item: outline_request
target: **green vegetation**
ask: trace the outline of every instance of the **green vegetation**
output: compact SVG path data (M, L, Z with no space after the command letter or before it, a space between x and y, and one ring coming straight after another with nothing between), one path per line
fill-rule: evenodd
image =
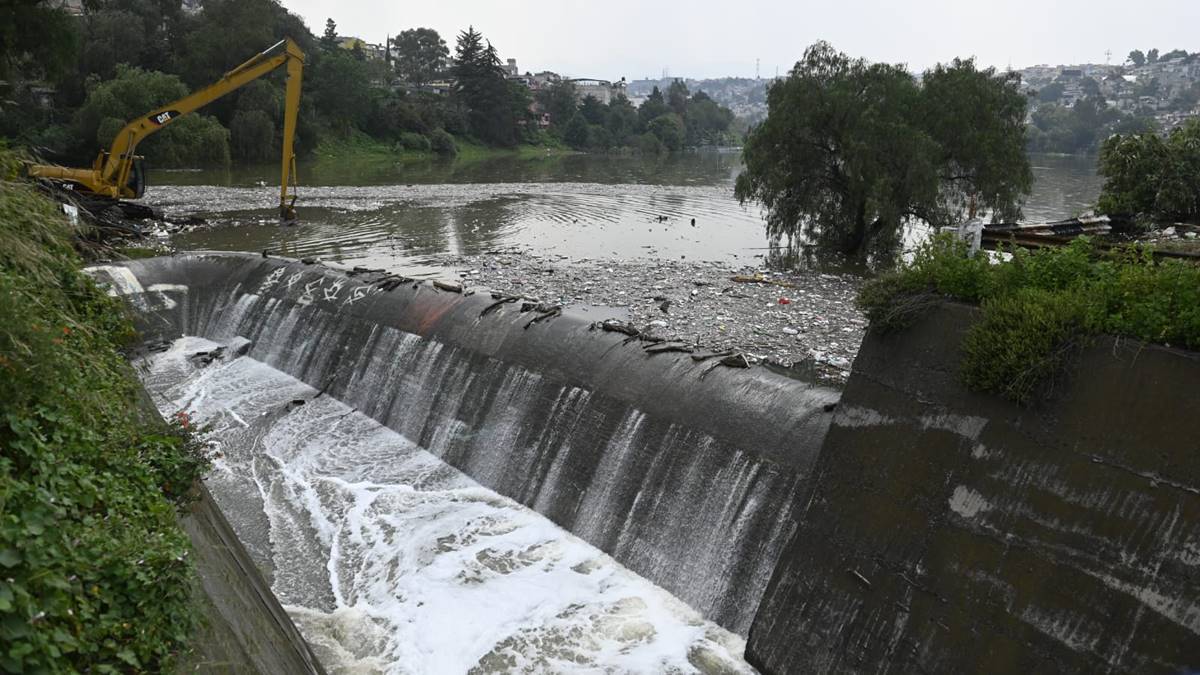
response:
M550 106L503 71L496 47L471 27L459 34L453 58L438 32L428 28L403 29L392 42L396 59L366 52L370 45L338 35L336 21L329 19L320 38L275 0L207 0L196 16L183 12L178 0L98 0L85 2L83 17L69 17L53 0L29 0L0 12L0 136L37 149L47 160L86 167L124 122L213 81L244 60L287 35L294 38L306 55L304 90L295 148L303 156L338 143L356 144L363 133L402 156L423 153L451 157L478 145L493 148L554 147L563 145L577 113L585 114L568 145L578 150L603 150L624 146L658 152L682 146L733 142L732 114L702 94L673 93L670 107L661 96L640 114L624 97L605 106L592 99L577 104L571 83L563 83ZM284 75L277 72L207 106L201 115L191 115L152 137L140 149L151 167L188 167L268 160L280 154ZM550 130L539 124L541 111L549 113Z
M1109 334L1196 350L1200 347L1200 266L1173 260L1155 262L1146 250L1134 247L1102 255L1087 238L1077 239L1068 247L1031 252L1016 248L1007 261L996 264L984 252L968 257L964 244L939 235L917 253L913 261L866 284L857 300L877 331L901 329L926 309L948 298L981 306L981 320L970 328L963 345L962 375L970 388L996 393L1025 405L1050 392L1056 377L1063 373L1073 349L1090 335Z
M1200 121L1193 120L1175 129L1166 138L1154 133L1147 133L1113 136L1104 142L1100 153L1099 172L1106 180L1097 206L1104 213L1137 216L1153 220L1170 222L1181 221L1200 222Z
M1157 126L1152 114L1148 112L1128 114L1108 106L1103 97L1096 95L1081 99L1069 107L1052 103L1041 104L1032 114L1027 133L1028 147L1031 151L1070 154L1086 154L1096 152L1104 139L1114 134L1153 132ZM1058 94L1051 91L1053 85L1043 89L1041 94L1054 96L1051 100L1057 100L1061 93L1061 84Z
M133 334L118 301L105 295L79 269L81 262L72 248L73 234L56 206L27 187L0 180L0 579L0 672L165 672L184 648L198 621L192 602L194 575L188 556L189 544L176 519L176 507L186 501L194 482L208 462L181 423L168 428L152 415L139 416L139 387L120 351ZM11 178L12 157L5 153L0 163Z
M656 86L641 107L635 108L627 97L617 93L609 103L603 103L590 94L577 103L578 96L575 84L567 79L551 84L537 93L537 102L550 116L550 134L572 148L580 150L608 150L616 148L631 148L646 154L658 154L690 147L734 144L739 140L732 128L734 117L731 111L717 104L703 90L692 94L681 80L674 81L665 96Z
M776 243L786 236L793 246L809 241L822 250L856 258L893 252L903 223L916 218L937 226L952 224L986 209L996 221L1018 218L1020 199L1031 190L1032 174L1024 149L1025 98L1011 81L990 70L977 70L972 61L960 61L928 71L919 85L903 67L849 58L823 42L810 47L788 77L771 87L768 96L769 113L766 121L749 134L744 150L746 169L738 178L735 192L741 201L760 201L767 209L767 233Z

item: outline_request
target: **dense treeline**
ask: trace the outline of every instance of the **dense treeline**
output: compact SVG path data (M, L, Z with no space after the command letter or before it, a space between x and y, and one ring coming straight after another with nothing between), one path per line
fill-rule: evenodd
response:
M180 0L86 0L84 16L70 17L47 0L32 0L0 9L0 90L0 134L58 161L87 162L128 120L218 79L223 73L283 37L293 37L307 56L297 151L308 154L321 143L363 134L398 149L453 155L457 152L456 138L495 147L567 143L580 150L635 146L654 151L726 140L733 115L700 93L690 96L683 85L635 110L623 96L609 105L567 97L569 84L554 92L539 92L536 104L551 103L550 128L539 125L531 89L506 77L495 47L472 27L458 35L453 55L437 32L424 27L399 32L391 44L397 58L369 58L362 43L347 44L330 18L321 37L312 34L302 20L271 0L207 0L198 14L183 12ZM183 166L271 159L279 153L285 76L278 72L217 101L152 138L138 150L158 166Z
M617 92L607 104L588 94L580 102L574 83L564 80L552 84L538 92L537 99L542 109L550 113L550 132L575 149L606 150L617 147L628 147L652 154L698 146L732 144L738 141L731 128L735 116L731 111L718 104L702 91L692 94L681 80L673 81L665 95L656 87L640 107L635 108L625 95Z
M1085 154L1097 152L1102 141L1113 134L1137 133L1156 130L1157 125L1152 115L1146 114L1129 114L1108 106L1103 97L1093 96L1077 101L1069 107L1057 104L1042 104L1033 111L1027 131L1027 141L1030 151L1070 154Z

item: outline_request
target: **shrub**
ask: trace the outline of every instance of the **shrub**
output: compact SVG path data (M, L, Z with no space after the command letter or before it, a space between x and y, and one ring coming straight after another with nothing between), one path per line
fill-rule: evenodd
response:
M133 333L118 301L109 297L79 271L68 225L55 205L23 186L0 182L0 496L0 577L0 672L166 672L198 623L192 600L195 578L188 556L189 544L176 519L176 505L184 502L194 481L207 466L203 451L181 426L166 428L138 417L138 385L120 351Z
M1071 350L1092 335L1108 334L1192 349L1200 349L1200 266L1176 260L1155 261L1148 251L1134 246L1102 253L1086 238L1078 238L1067 247L1037 251L1013 250L1006 261L994 264L984 252L969 257L963 244L941 234L922 246L910 263L865 285L857 300L877 332L907 327L922 311L948 298L981 305L982 319L970 329L963 344L963 373L966 383L974 389L994 392L1022 403L1029 403L1051 384L1054 374L1061 371Z
M432 147L431 141L426 137L420 134L411 132L404 132L400 134L398 144L401 149L419 152L429 152Z
M639 152L644 155L658 155L664 153L667 149L657 137L651 133L646 133L641 135L638 139L637 147Z
M1097 207L1106 214L1143 215L1160 220L1200 221L1200 121L1193 120L1173 130L1165 139L1153 132L1111 136L1102 145L1099 160L1099 173L1106 178Z
M431 134L430 143L433 151L437 154L446 157L455 157L458 153L458 149L454 139L449 133L441 129L437 129Z
M83 105L75 116L80 137L86 141L107 148L123 126L130 121L186 95L189 91L177 76L122 65L117 67L117 77L92 87ZM202 165L227 165L229 161L229 133L215 118L191 113L148 138L138 146L137 153L145 155L152 166L169 167L192 167Z

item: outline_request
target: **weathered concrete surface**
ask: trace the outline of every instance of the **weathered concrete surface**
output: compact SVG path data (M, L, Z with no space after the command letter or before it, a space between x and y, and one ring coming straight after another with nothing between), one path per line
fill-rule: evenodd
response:
M974 310L945 305L900 335L867 336L814 472L814 489L799 527L772 578L750 632L747 658L766 673L838 672L1177 673L1200 669L1200 355L1106 338L1085 351L1056 399L1033 411L963 389L958 373L959 345Z
M206 489L200 485L200 497L180 520L193 545L193 559L202 585L196 599L201 604L206 623L191 642L193 651L179 667L178 672L295 675L310 674L321 675L325 672L273 593Z

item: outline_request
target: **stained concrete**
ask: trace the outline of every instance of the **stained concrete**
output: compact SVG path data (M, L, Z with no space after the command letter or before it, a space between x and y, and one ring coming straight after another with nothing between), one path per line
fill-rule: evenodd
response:
M765 673L849 672L1174 673L1200 671L1200 354L1103 337L1084 350L1052 399L1030 409L963 388L959 372L961 338L976 316L974 309L946 304L901 334L867 336L814 470L813 488L798 528L774 573L750 632L747 658Z
M203 626L190 642L192 650L176 671L180 673L222 673L254 675L323 675L325 671L276 598L212 498L203 486L198 486L200 495L180 520L193 545L192 557L201 583L195 595L203 613Z

